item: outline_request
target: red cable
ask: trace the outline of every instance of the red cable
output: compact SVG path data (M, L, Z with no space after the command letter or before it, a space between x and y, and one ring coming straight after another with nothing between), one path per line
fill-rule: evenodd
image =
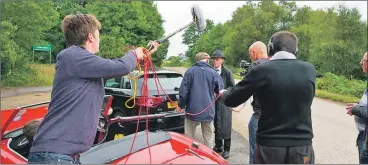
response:
M145 52L146 56L143 60L144 62L144 77L140 93L141 93L141 97L139 99L140 102L145 104L143 105L146 106L146 137L148 148L150 159L150 165L152 162L152 160L148 135L149 121L148 116L149 112L148 107L148 98L149 100L148 94L149 96L148 83L149 67L151 67L154 77L156 87L158 94L158 96L160 96L159 91L160 93L157 83L160 85L161 89L166 96L170 101L171 102L173 102L163 88L159 80L153 64L149 54L148 50L144 49L144 54ZM132 152L133 147L135 143L136 138L136 134L137 136L139 130L140 116L142 108L142 104L141 103L140 108L138 114L138 118L136 130L130 150L126 160L125 160L124 164L126 164ZM194 114L183 112L187 115L195 116L200 114L204 112L219 98L221 98L219 94L207 107L198 113ZM160 104L157 105L153 107L156 107L160 105ZM136 55L135 49L134 47L134 52ZM140 62L140 60L137 61Z

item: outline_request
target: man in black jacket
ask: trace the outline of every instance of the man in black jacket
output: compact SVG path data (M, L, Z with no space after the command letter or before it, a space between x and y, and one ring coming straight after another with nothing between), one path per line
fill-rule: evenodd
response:
M214 120L215 136L215 144L214 151L221 153L222 151L222 157L226 159L229 158L229 155L231 143L232 118L232 108L225 106L223 102L224 102L222 98L220 98L216 101L215 108L215 116ZM211 57L213 60L213 66L217 73L221 76L224 87L224 89L229 90L233 87L235 83L233 75L231 71L223 66L223 62L225 58L221 50L216 50Z
M235 107L248 100L250 96L255 95L258 99L261 106L261 116L259 120L257 134L257 146L254 164L285 164L314 163L314 152L312 144L313 133L312 129L311 112L311 107L315 92L316 70L313 65L296 59L297 49L297 37L292 33L285 31L280 31L271 36L268 46L268 55L271 56L270 61L265 62L250 69L245 78L236 85L229 91L221 92L225 100L224 104L230 107Z

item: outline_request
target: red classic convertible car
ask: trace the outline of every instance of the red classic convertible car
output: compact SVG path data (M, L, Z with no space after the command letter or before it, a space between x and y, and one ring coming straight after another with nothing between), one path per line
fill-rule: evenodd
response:
M101 113L101 118L96 138L95 145L89 150L81 154L80 160L82 164L146 164L150 163L155 164L230 164L210 148L190 138L178 133L162 131L151 132L147 133L143 131L137 133L134 146L130 152L135 133L121 138L110 139L106 137L108 130L110 124L118 122L128 122L135 119L129 117L109 118L108 115L111 114L111 107L112 97L106 95ZM19 108L1 111L1 164L26 164L30 148L32 144L31 140L24 135L22 131L23 126L29 121L43 118L47 112L49 106L45 106L50 102L45 102L36 104L24 106ZM161 118L166 116L154 115L148 115L149 118ZM147 137L150 145L146 145ZM143 121L147 116L141 116Z

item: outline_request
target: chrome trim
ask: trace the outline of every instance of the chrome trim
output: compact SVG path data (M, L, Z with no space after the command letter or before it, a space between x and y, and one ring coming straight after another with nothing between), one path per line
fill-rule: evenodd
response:
M47 101L45 102L38 103L34 104L31 104L23 106L17 107L17 109L22 109L36 106L45 104L49 104L50 102L51 101Z
M200 158L203 160L206 160L202 157L197 153L189 149L185 149L190 153L191 153Z
M163 117L165 117L166 118L178 116L183 116L186 114L184 113L175 113L173 114L169 114Z

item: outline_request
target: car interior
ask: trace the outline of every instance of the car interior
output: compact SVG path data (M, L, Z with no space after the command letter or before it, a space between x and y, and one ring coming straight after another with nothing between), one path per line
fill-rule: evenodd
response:
M15 130L4 135L3 138L9 138L8 148L14 152L15 153L27 160L33 141L33 137L25 136L27 135L23 134L23 128L18 128L20 129ZM111 96L107 95L104 98L101 111L102 112L104 111L107 105L108 98ZM97 135L96 138L97 140Z
M13 152L17 153L26 159L28 158L28 155L33 142L32 138L27 136L22 133L21 134L15 137L10 138L9 143L9 149L13 150ZM22 129L18 130L21 132L22 132Z

